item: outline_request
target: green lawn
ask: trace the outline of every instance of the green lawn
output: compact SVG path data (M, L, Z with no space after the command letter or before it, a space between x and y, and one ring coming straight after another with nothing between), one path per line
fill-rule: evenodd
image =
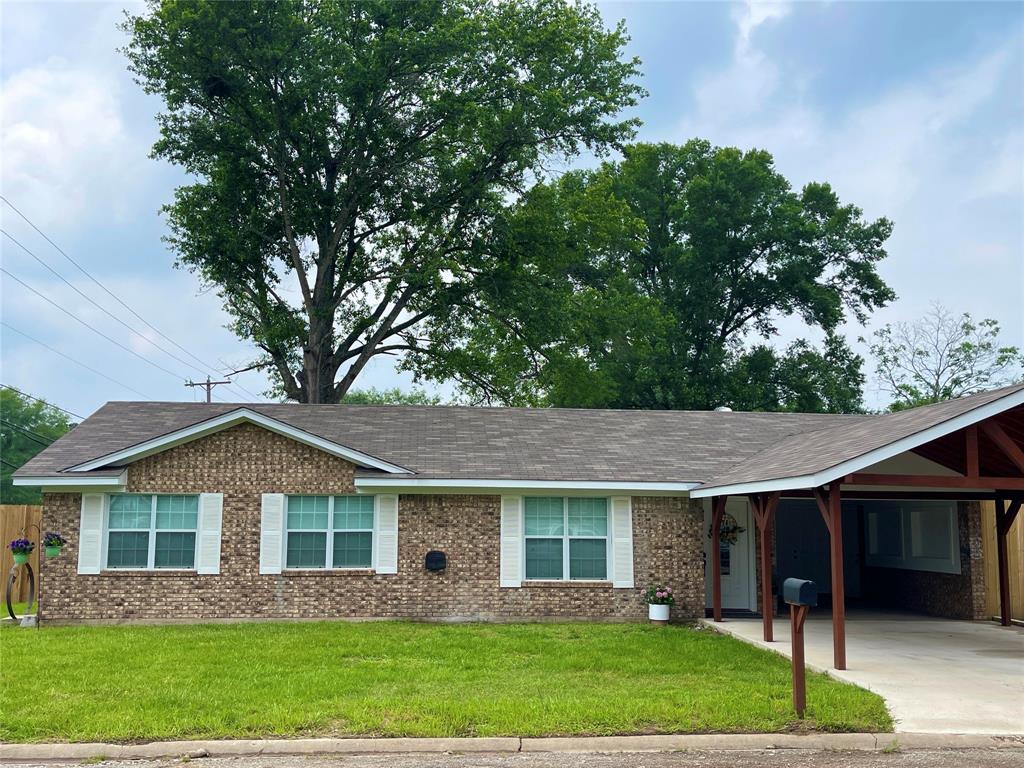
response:
M705 629L625 624L444 625L388 622L362 623L324 622L169 626L46 627L37 631L8 626L0 630L0 741L107 740L335 735L422 736L564 735L699 732L772 732L807 727L831 731L886 731L893 726L880 696L814 673L808 677L808 721L800 725L791 711L789 663L785 659Z

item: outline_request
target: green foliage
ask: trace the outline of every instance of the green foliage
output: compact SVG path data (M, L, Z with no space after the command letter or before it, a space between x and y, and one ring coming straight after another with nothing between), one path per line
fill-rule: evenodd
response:
M892 227L888 220L865 221L858 207L842 203L827 184L810 183L797 193L776 169L768 152L718 148L696 139L682 146L641 144L625 147L623 161L605 163L598 170L568 172L555 183L538 185L507 211L492 231L491 248L507 263L522 263L533 278L520 297L505 289L491 303L500 310L486 323L447 330L462 334L461 349L481 364L490 359L502 361L501 389L462 379L463 387L475 398L594 407L705 409L721 405L758 410L852 411L861 408L862 361L835 332L848 319L864 321L869 313L895 297L875 270ZM795 316L826 339L820 349L801 339L780 352L765 343L777 335L779 318ZM421 373L458 378L458 369L435 366Z
M14 471L74 426L62 412L38 401L29 399L6 387L0 387L0 457L2 461L0 479L0 503L23 504L37 504L41 502L41 493L37 487L13 487L11 477Z
M893 399L889 410L899 410L956 398L1024 380L1024 355L1018 347L999 344L1000 324L994 319L974 320L968 312L957 316L937 302L921 320L911 323L888 324L874 333L870 349L876 364L876 373L882 387Z
M396 387L388 389L379 390L375 388L361 389L351 389L343 397L341 402L345 404L376 405L412 405L429 406L440 405L442 401L440 396L430 394L420 389L414 389L408 392Z
M485 385L492 374L506 376L501 359L480 367L475 349L462 349L449 331L499 313L529 278L521 264L498 260L480 244L506 200L522 191L552 157L571 157L584 146L600 156L632 135L636 121L613 119L643 93L635 83L637 61L620 58L627 39L622 25L607 31L595 8L563 0L495 4L489 0L229 2L153 0L144 13L127 17L129 65L147 92L161 95L165 105L153 154L182 168L196 181L179 187L166 211L178 262L217 288L234 320L234 330L264 350L266 364L286 397L305 402L338 402L375 355L401 353L410 369L436 366Z
M3 660L0 666L0 711L17 715L0 719L0 741L133 741L167 739L339 736L416 737L594 735L708 732L783 732L795 727L832 731L890 731L893 725L880 695L808 671L808 720L797 722L792 710L790 664L781 656L720 634L688 627L598 623L437 625L402 622L347 623L338 621L174 626L52 626L36 633L0 626Z

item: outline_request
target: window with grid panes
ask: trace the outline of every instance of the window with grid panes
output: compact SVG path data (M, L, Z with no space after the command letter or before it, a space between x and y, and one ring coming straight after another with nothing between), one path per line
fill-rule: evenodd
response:
M195 568L196 534L198 523L199 495L111 494L109 498L107 514L107 548L106 567L112 569L191 569Z
M608 502L607 498L525 497L524 502L524 536L525 574L527 580L606 580L608 572Z
M372 556L374 517L374 496L288 496L286 504L286 567L299 569L310 568L326 568L335 569L372 567Z

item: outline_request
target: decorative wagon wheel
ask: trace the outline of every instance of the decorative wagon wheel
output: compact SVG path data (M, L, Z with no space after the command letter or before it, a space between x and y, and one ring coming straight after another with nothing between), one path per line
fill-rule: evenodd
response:
M738 524L737 520L730 513L724 513L722 517L719 532L720 542L731 545L735 545L738 540L738 536L747 530ZM713 539L713 524L709 526L708 539Z
M7 582L5 594L6 608L9 616L16 621L19 617L14 610L12 597L14 587L19 575L19 569L23 569L27 575L29 586L29 591L28 600L26 604L26 614L30 611L36 600L36 587L34 574L30 564L26 563L22 565L15 564L11 568Z

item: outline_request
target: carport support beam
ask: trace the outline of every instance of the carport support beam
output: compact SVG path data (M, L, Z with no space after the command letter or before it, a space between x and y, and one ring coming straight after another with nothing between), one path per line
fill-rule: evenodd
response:
M713 618L714 622L722 622L721 564L721 525L724 514L727 499L726 495L712 498L711 555Z
M997 557L1000 609L1000 622L1002 626L1010 626L1012 621L1007 538L1011 526L1021 507L1021 499L1015 499L1007 510L1004 498L997 498L995 504Z
M813 493L829 533L832 601L832 614L834 657L834 668L838 670L846 670L845 615L845 598L842 529L842 511L840 485L837 481L829 484L827 497L821 488L815 488Z
M760 554L760 575L762 598L763 637L765 642L773 642L773 626L774 604L772 577L772 555L770 547L770 534L771 526L780 496L778 492L767 494L754 494L749 497L752 512L759 532Z

